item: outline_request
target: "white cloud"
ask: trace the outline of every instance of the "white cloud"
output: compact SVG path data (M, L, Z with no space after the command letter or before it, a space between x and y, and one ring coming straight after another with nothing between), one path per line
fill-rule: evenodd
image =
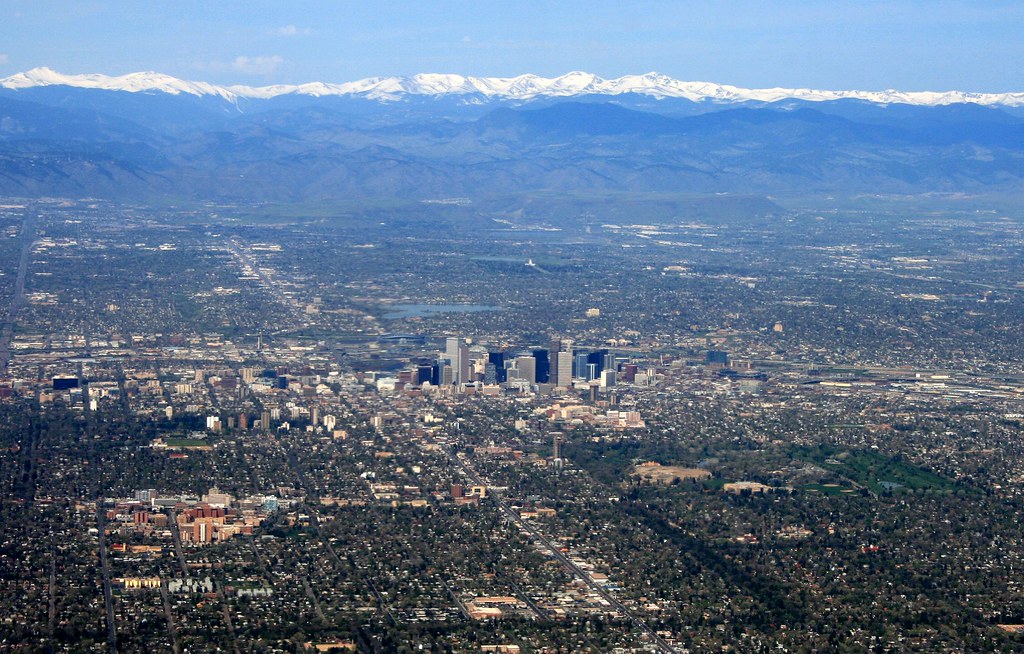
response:
M8 64L9 60L9 56L7 54L1 53L0 54L0 65Z
M257 75L267 75L273 73L284 61L283 57L276 55L270 56L237 56L231 65L231 69L244 74Z
M300 28L294 25L287 25L276 29L274 33L280 36L291 36L308 35L312 33L312 30L308 28Z

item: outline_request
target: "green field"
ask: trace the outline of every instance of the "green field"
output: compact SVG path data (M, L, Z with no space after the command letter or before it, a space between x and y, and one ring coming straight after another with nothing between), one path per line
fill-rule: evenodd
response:
M955 482L904 460L898 456L889 456L879 452L863 450L845 450L837 448L798 448L793 454L793 458L809 461L875 493L922 490L935 491L954 491L957 487ZM837 489L815 489L824 492Z

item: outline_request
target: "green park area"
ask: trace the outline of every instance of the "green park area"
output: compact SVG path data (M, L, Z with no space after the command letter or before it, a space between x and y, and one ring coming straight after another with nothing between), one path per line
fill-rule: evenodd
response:
M899 456L892 456L873 450L845 450L838 448L819 447L815 448L799 448L793 452L793 458L807 461L833 472L852 483L857 488L865 488L874 493L916 491L929 491L950 492L958 488L955 482L905 460ZM814 484L808 490L818 490L827 494L838 494L843 491L842 484Z

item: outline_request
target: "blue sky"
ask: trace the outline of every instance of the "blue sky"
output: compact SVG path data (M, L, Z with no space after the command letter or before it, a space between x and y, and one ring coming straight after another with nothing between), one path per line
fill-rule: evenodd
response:
M842 89L960 90L993 92L1024 91L1024 2L993 0L983 2L911 1L779 1L765 0L673 1L477 1L215 0L200 2L189 0L4 0L0 6L0 77L41 65L69 73L99 72L111 75L152 69L182 78L224 83L264 84L354 80L364 77L439 72L487 76L509 76L529 72L551 77L579 69L607 77L656 71L679 78L755 87L785 86Z

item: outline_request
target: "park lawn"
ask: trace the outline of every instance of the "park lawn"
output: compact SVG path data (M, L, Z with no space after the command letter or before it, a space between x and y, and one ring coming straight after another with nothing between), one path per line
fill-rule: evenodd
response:
M866 488L875 493L922 490L931 491L954 491L957 487L955 482L896 456L891 456L878 452L867 450L845 450L838 448L812 448L806 447L797 449L793 454L794 458L808 460L825 469L833 471L858 485Z

